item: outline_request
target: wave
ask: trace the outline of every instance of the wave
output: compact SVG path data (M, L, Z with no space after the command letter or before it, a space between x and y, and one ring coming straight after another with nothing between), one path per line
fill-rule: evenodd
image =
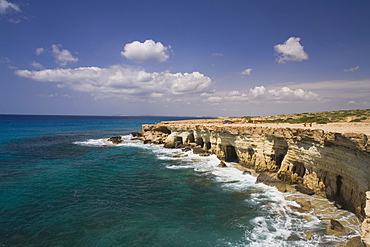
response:
M144 148L149 148L153 145L148 145L144 144L141 142L132 140L133 136L131 134L129 135L125 135L121 136L122 140L122 143L118 144L114 144L110 141L108 141L109 138L90 139L83 141L76 141L72 143L74 144L83 146L102 147L119 147L126 146Z
M334 246L339 242L347 241L352 237L360 235L359 222L355 215L344 210L338 209L326 199L318 196L309 196L296 192L289 192L285 193L279 192L276 188L265 185L261 183L256 184L256 176L249 174L244 174L242 170L237 168L236 164L231 162L225 162L227 167L217 167L221 162L216 155L202 156L195 154L191 151L184 152L180 149L166 149L161 145L143 144L137 141L133 141L131 135L124 135L122 144L113 144L105 139L91 139L84 141L74 142L74 144L88 146L115 146L119 147L126 146L150 149L156 156L160 160L170 160L179 162L164 162L166 168L175 170L184 169L192 169L196 172L198 176L203 176L214 181L219 184L222 189L227 192L243 193L248 191L245 201L250 205L252 205L260 210L262 215L257 214L247 225L240 225L241 229L245 229L245 239L238 246L271 246L272 242L275 246L304 246L304 247L325 245L326 246ZM330 219L337 219L344 225L346 229L351 229L343 236L330 235L326 234L327 225ZM314 204L309 211L299 210L303 207L299 202L303 200ZM235 246L234 242L231 246Z
M304 247L325 245L326 246L336 246L336 243L348 241L351 238L360 234L359 223L357 217L353 214L344 210L337 209L333 204L326 199L318 196L310 196L295 192L282 193L275 188L260 183L256 184L256 177L250 174L246 174L241 170L236 168L235 163L225 162L228 167L218 167L221 161L214 154L206 157L195 154L191 151L183 152L179 149L169 149L159 148L154 151L159 159L168 160L179 160L177 165L168 165L167 169L194 169L199 175L206 176L219 183L225 191L243 192L250 191L254 192L246 200L249 204L253 204L266 213L266 216L257 216L248 223L254 227L239 226L243 228L251 228L245 231L245 240L248 246L271 246L272 242L276 246L304 246ZM326 234L326 229L330 219L337 219L344 225L346 229L351 229L343 236L330 235ZM308 213L301 210L302 206L294 200L301 201L299 200L309 201L314 205ZM246 246L244 243L239 246Z

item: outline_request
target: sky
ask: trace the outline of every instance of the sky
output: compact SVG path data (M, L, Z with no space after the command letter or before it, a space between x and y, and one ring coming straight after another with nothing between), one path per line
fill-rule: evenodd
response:
M187 0L180 1L166 0L107 0L103 1L91 0L0 0L0 114L100 115L156 115L179 116L257 116L352 109L370 109L370 1L364 0Z

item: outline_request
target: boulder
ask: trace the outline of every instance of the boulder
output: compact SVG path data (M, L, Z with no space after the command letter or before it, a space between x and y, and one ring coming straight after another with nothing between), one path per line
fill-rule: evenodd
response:
M304 194L310 195L314 195L316 193L313 190L301 185L297 185L296 184L295 189L298 191Z
M344 227L339 221L332 219L330 221L330 227L332 230L336 230L343 231L344 229Z
M287 185L277 178L277 174L275 173L263 172L261 173L260 173L256 180L256 183L263 183L269 186L273 186L277 188L280 192L286 192L287 190Z
M365 247L365 245L362 241L360 236L357 236L352 238L346 243L345 247Z
M130 134L134 137L142 137L142 134L139 132L133 132Z
M331 219L329 224L328 225L326 229L326 233L330 235L339 236L345 236L347 234L345 229L343 225L338 221L334 219Z
M313 235L313 233L311 232L305 232L306 237L304 237L308 240L312 240L311 239Z
M169 141L167 142L165 142L164 147L167 148L175 148L175 142L170 141L172 142Z
M246 170L244 170L243 173L243 175L252 175L252 173L250 171Z
M199 147L195 147L192 149L194 154L200 154L209 153L207 151Z
M114 144L118 144L122 143L122 137L120 136L115 136L108 139L108 141L110 141Z
M182 148L183 153L184 152L187 152L191 150L191 146L186 146Z
M218 166L219 167L221 167L224 168L228 166L222 161L221 161Z

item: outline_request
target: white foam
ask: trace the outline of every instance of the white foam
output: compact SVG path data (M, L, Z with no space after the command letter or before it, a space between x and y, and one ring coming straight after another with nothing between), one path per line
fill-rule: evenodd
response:
M108 141L106 140L108 139L89 139L85 141L77 141L72 143L75 144L85 146L113 146L113 143Z
M184 165L180 166L176 165L169 165L171 166L166 166L166 168L171 169L189 169L194 168L192 166L188 165Z
M222 188L227 191L234 191L238 192L254 190L254 193L250 194L250 198L246 199L250 203L258 205L259 210L265 211L267 216L256 216L250 223L254 226L252 230L246 231L245 236L245 240L249 242L248 246L286 246L300 246L307 247L325 245L334 245L335 242L348 240L350 236L340 238L335 236L328 235L324 235L325 229L325 224L316 216L310 213L301 213L290 207L301 207L297 202L286 200L287 193L281 193L275 187L271 187L261 183L255 184L256 177L248 174L243 174L243 172L233 167L232 163L225 162L228 167L218 167L220 160L214 155L205 157L194 154L192 151L182 152L178 149L160 149L155 152L160 159L164 159L165 155L169 159L182 161L177 165L172 165L166 167L170 169L187 169L191 168L198 172L206 174L212 174L212 179L221 183ZM313 232L314 234L311 240L306 240L305 232ZM360 233L354 229L352 237ZM311 216L309 222L304 216ZM295 238L291 241L288 241L289 238Z
M85 141L79 141L73 142L73 144L85 146L89 146L104 147L108 146L111 147L115 146L116 147L128 146L133 147L145 148L146 149L151 148L154 146L152 145L146 145L141 142L130 140L132 139L132 135L123 135L125 136L121 136L122 140L122 143L116 144L114 144L110 141L107 140L110 138L90 139L89 139Z
M261 183L255 184L256 177L246 174L235 168L232 163L225 162L228 167L218 167L220 161L216 155L204 156L200 156L190 151L184 152L179 149L165 149L162 145L144 144L140 142L131 141L132 135L122 136L123 143L115 145L105 139L92 139L81 142L75 142L75 144L93 146L131 146L148 149L151 149L158 159L165 160L180 161L166 165L167 169L193 169L201 175L211 175L212 179L221 183L221 187L227 192L233 191L238 192L249 191L253 190L253 193L249 195L248 203L257 205L260 211L265 211L265 216L258 216L251 220L253 228L245 231L245 239L249 246L301 246L305 247L322 245L331 242L341 241L360 234L358 228L354 225L355 230L350 232L351 236L341 238L323 234L325 225L319 218L321 215L316 216L309 213L302 213L292 209L291 207L301 207L298 203L284 199L289 193L281 193L275 187L271 187ZM314 234L311 240L306 240L305 232L313 232ZM343 221L351 221L351 216L343 216ZM293 241L287 241L291 236L295 236ZM304 216L310 216L310 222ZM246 226L239 226L243 228Z

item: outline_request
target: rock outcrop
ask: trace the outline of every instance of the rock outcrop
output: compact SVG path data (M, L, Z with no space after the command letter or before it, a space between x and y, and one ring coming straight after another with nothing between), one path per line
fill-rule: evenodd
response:
M108 139L108 141L110 141L114 144L118 144L122 143L122 137L120 136L115 136Z
M308 128L284 128L277 126L276 128L245 125L198 124L194 123L189 124L178 122L172 122L153 125L143 125L141 133L143 139L155 143L163 143L169 147L175 147L183 144L197 146L210 153L215 154L223 161L234 161L248 168L253 168L257 173L267 172L286 184L299 185L299 188L305 188L308 193L313 193L324 196L331 200L335 201L343 208L353 212L362 220L366 217L365 211L366 193L370 188L370 138L366 134L352 133L337 133Z

